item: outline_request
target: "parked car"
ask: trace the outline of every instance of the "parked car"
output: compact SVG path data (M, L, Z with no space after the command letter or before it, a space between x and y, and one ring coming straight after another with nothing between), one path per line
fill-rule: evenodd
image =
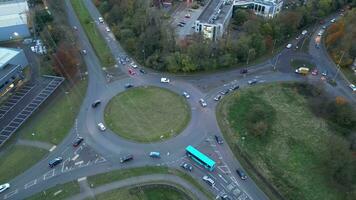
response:
M178 24L177 25L177 26L182 27L184 27L184 25L180 23Z
M331 23L335 23L336 19L334 18L330 20Z
M202 177L203 181L204 181L211 186L214 186L215 185L215 181L211 178L208 176L206 175Z
M187 99L191 98L190 97L190 96L187 92L183 92L183 96Z
M104 19L101 17L98 18L98 19L100 23L104 23Z
M328 75L328 71L323 71L322 74L323 76L327 76Z
M10 184L9 183L5 183L5 184L0 185L0 193L1 193L10 188Z
M126 83L125 86L126 89L134 87L133 84L129 83Z
M315 69L312 71L312 75L316 76L317 74L318 76L318 71L319 70Z
M169 83L170 81L170 79L163 77L162 77L160 81L162 82L160 83Z
M111 28L107 27L104 29L108 32L110 32L110 29Z
M134 68L137 68L138 67L137 64L136 65L133 61L131 64L130 62L130 66Z
M204 99L200 98L202 99L199 99L199 103L200 103L202 107L206 107L207 105L207 104Z
M130 75L135 75L136 73L133 69L129 69L128 71Z
M219 94L215 97L214 98L215 101L218 101L223 97Z
M143 69L139 69L139 70L142 74L146 74L146 71Z
M75 147L76 147L80 145L84 140L84 138L82 137L77 137L73 142L72 144L74 148Z
M244 74L248 73L248 69L245 68L240 70L240 74Z
M230 87L229 90L232 91L239 89L239 85L234 85Z
M229 93L229 92L228 88L227 90L220 91L221 96L222 95L225 95Z
M63 158L61 157L57 157L52 160L48 162L50 163L48 163L50 168L52 168L59 164L63 161Z
M160 153L158 152L150 152L149 155L150 157L155 158L160 158Z
M289 49L292 47L292 44L288 43L290 44L287 44L286 48Z
M226 194L222 194L221 197L222 200L230 200L230 197Z
M223 140L220 136L216 135L215 134L215 139L218 144L223 144Z
M180 166L184 169L188 171L192 171L193 170L193 166L191 164L183 162Z
M73 29L76 30L78 29L77 26L73 26Z
M92 102L92 107L95 108L102 103L101 102L100 100L96 100L93 104Z
M98 126L99 130L104 131L106 130L106 128L103 123L98 123Z
M352 92L356 92L356 86L354 84L350 84L349 87L351 88Z
M307 30L303 30L302 33L302 35L306 35L308 31Z
M242 180L246 180L247 178L247 176L245 174L241 169L237 169L236 171L239 176Z
M250 85L256 84L258 82L257 79L251 79L253 80L249 80L248 83Z
M133 155L129 154L130 155L127 155L123 157L120 158L120 163L129 162L127 161L133 160Z
M87 53L88 52L84 49L81 51L82 55L86 55Z

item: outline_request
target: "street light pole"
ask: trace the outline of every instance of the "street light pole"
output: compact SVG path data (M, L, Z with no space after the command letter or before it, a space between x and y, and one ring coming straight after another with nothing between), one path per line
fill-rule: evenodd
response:
M276 69L276 65L278 61L279 57L281 54L279 53L277 57L276 61L273 67L274 72Z

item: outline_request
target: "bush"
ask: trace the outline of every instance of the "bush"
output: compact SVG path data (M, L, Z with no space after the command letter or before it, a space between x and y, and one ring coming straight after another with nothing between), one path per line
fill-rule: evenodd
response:
M256 103L248 112L246 116L246 126L247 132L251 135L258 137L260 137L264 136L270 131L272 123L273 117L274 119L275 112L274 108L269 105L265 104L264 103L264 102L258 99L259 100L254 100Z

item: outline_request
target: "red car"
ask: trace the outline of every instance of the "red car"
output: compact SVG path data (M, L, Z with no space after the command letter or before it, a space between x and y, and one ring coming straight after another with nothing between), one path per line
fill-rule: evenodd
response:
M317 76L318 75L318 71L319 70L315 69L312 71L312 75Z
M128 71L130 75L135 75L136 73L133 69L129 69Z

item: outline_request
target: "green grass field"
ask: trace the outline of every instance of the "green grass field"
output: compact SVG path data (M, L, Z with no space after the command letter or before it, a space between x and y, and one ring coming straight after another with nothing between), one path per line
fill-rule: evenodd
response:
M152 186L148 186L129 188L124 188L111 191L100 194L96 196L96 200L143 200L141 199L150 200L186 200L191 199L191 198L181 191L173 187L165 187L167 186L162 187L162 185L156 185Z
M115 63L115 60L112 55L108 46L107 46L105 41L98 31L95 23L91 17L82 0L71 0L72 5L77 15L77 16L87 35L91 44L95 51L103 67L108 68L106 69L112 68Z
M325 199L342 200L347 198L344 188L335 181L330 175L328 161L333 158L328 154L330 146L330 140L333 136L343 140L341 136L335 136L333 131L329 129L327 122L323 119L315 116L308 107L306 98L298 93L296 89L283 84L270 84L257 86L233 94L223 99L221 103L218 105L217 114L219 125L223 132L226 140L235 154L239 158L246 157L251 161L253 166L287 199L296 199L314 200ZM272 126L270 131L265 135L261 137L257 137L247 133L246 121L245 119L249 112L255 105L261 101L265 104L272 107L274 111L274 120L271 120ZM248 172L263 189L267 188L262 181L256 178L254 171L242 158L240 160ZM271 196L270 190L265 192L270 195L271 199L275 199L275 196ZM243 135L246 139L241 139Z
M16 145L14 145L5 150L1 152L0 163L0 183L4 183L10 181L10 180L23 172L28 169L44 156L48 151L42 149L24 146Z
M64 184L58 185L56 186L36 194L26 199L29 200L40 200L38 199L45 200L60 200L65 199L72 196L77 194L80 192L80 188L78 183L77 181L73 181Z
M208 197L212 197L210 192L208 191L201 185L191 176L188 174L175 169L170 169L166 167L154 167L148 166L146 167L141 167L128 169L116 170L111 172L99 174L92 176L88 177L88 184L94 186L92 187L96 187L113 182L125 179L132 177L153 174L170 174L178 176L187 181L193 185Z
M314 64L307 61L295 59L296 60L292 60L290 63L292 67L296 69L301 67L305 67L310 69L311 70L315 68L315 65Z
M139 87L137 88L129 89L128 91L120 94L113 98L105 109L105 121L109 128L122 137L140 142L146 142L159 141L161 136L165 139L172 137L180 133L187 125L190 119L190 111L188 105L183 97L168 90L155 87Z
M69 89L65 85L58 90L62 90L60 94L54 98L50 98L47 104L40 108L39 112L35 113L20 129L18 133L22 139L35 140L52 143L53 144L59 144L62 140L68 133L72 127L75 121L75 118L80 108L82 101L85 96L87 85L87 81L81 81L73 87ZM31 134L34 133L34 136Z

